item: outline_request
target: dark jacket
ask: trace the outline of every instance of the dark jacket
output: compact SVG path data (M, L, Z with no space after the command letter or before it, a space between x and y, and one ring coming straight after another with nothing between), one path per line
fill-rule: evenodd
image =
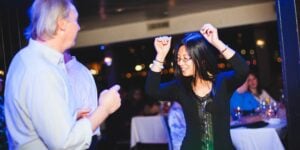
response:
M228 60L232 65L234 71L225 72L218 74L213 84L213 87L215 92L212 104L209 106L211 110L213 127L214 147L215 150L229 150L234 149L231 139L230 134L230 98L236 88L244 82L247 76L249 70L248 66L244 60L236 53L232 58ZM179 102L182 106L184 115L186 120L186 135L183 141L181 149L188 150L201 150L201 136L200 119L198 115L197 100L193 91L188 91L179 80L174 80L160 85L160 73L149 71L149 73L146 82L146 93L151 96L157 99L164 100L175 100Z

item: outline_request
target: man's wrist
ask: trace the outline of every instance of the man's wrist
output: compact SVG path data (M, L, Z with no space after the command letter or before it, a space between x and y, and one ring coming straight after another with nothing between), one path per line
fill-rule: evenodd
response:
M107 116L111 114L108 109L103 106L98 106L98 110L99 112L105 114L103 115L107 115Z

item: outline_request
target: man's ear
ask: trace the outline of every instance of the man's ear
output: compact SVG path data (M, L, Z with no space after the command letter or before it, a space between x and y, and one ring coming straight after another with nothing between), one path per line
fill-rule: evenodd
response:
M57 21L57 31L65 31L67 22L67 20L62 18L59 18Z

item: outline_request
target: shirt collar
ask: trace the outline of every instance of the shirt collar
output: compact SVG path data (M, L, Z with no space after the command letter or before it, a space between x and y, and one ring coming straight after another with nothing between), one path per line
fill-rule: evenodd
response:
M52 63L56 65L64 64L64 59L63 54L59 52L55 49L51 48L48 46L38 41L31 39L29 41L29 46L32 46L34 50L35 50L39 53L40 53L47 59Z
M72 59L67 62L66 62L65 66L66 64L67 68L72 68L74 65L75 67L75 65L77 62L77 60L75 56L72 56Z

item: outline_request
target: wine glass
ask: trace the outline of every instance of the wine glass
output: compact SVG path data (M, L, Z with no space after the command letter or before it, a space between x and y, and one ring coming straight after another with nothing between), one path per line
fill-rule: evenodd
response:
M240 106L237 106L235 110L233 111L235 112L234 115L235 118L234 119L236 120L240 123L241 118L242 114Z
M277 113L279 109L279 104L276 102L272 102L270 106L273 111L273 113L274 113L272 117L278 118L277 117Z
M260 101L260 107L259 105L260 109L260 113L263 119L266 119L268 115L267 112L268 114L267 110L268 112L267 103L265 100L261 100L263 101Z

